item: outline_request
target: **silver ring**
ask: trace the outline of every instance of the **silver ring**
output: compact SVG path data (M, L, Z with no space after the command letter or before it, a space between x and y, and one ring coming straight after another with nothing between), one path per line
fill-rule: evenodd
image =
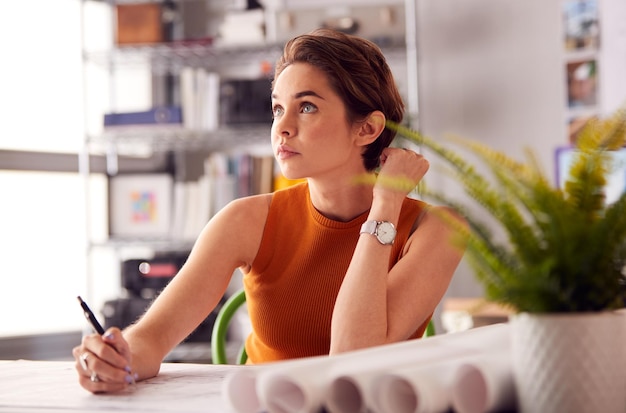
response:
M91 381L94 382L99 382L100 380L96 373L94 372L92 372L90 378Z
M89 356L89 353L83 353L79 358L79 362L84 371L88 372L88 366L86 361Z

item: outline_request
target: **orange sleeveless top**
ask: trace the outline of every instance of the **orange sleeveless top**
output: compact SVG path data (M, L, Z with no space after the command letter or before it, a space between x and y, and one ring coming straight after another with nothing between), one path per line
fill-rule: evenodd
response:
M315 209L311 203L307 182L277 191L273 194L259 251L249 271L243 278L252 331L246 341L246 349L250 363L258 363L328 354L330 347L331 318L335 301L358 240L360 228L367 218L368 211L348 222L341 222L326 218ZM389 264L390 268L398 261L415 222L427 204L407 197L403 204ZM421 337L428 323L428 319L410 338Z

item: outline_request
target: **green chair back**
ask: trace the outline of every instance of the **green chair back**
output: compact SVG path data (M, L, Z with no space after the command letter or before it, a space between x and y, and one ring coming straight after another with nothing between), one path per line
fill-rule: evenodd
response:
M211 342L212 364L228 364L226 349L227 333L230 322L236 312L246 301L245 291L241 289L227 299L220 309L216 318L213 328ZM237 357L237 364L245 364L247 360L247 354L243 345Z
M213 364L228 364L226 350L226 346L228 327L232 318L236 312L245 302L246 298L244 289L240 289L234 294L228 298L219 311L215 321L212 333L211 345L212 361ZM247 360L247 354L243 344L236 358L236 364L245 364ZM423 337L430 337L436 334L434 323L431 319L426 329Z

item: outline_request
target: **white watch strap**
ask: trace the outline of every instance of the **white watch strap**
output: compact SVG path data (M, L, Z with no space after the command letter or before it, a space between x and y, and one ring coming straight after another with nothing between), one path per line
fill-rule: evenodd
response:
M361 228L360 233L365 233L375 235L376 233L376 228L378 224L378 222L374 220L369 220L362 224Z

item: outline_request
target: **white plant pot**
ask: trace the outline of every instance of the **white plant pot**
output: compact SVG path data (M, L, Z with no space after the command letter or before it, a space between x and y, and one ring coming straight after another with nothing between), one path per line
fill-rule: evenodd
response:
M511 317L513 371L520 413L541 413L556 412L579 413L626 413L626 312L619 312L546 314L542 315L522 313Z

